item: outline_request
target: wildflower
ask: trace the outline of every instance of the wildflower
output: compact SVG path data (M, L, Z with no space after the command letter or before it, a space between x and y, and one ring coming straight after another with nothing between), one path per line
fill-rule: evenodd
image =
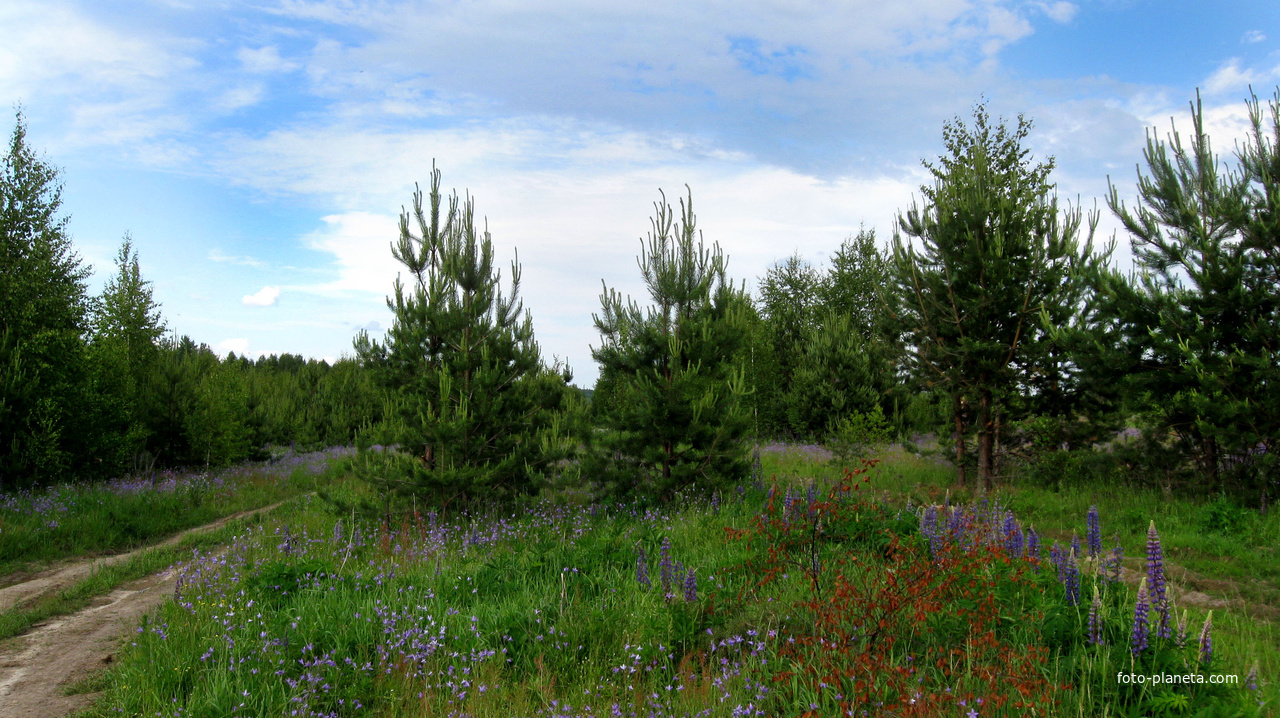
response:
M1070 605L1077 605L1079 601L1080 573L1074 549L1071 554L1064 560L1063 582L1065 587L1067 600Z
M1115 535L1115 543L1109 563L1110 574L1108 578L1113 583L1120 583L1120 579L1123 556L1123 548L1121 544L1118 531Z
M1018 557L1022 555L1024 540L1024 536L1021 528L1011 512L1006 517L1004 525L1005 543L1005 547L1008 554L1012 557Z
M1148 577L1151 587L1152 604L1160 614L1160 622L1155 633L1162 638L1167 638L1171 636L1168 601L1166 591L1166 581L1163 567L1161 543L1152 520L1148 531L1147 550Z
M1135 605L1133 627L1131 641L1131 652L1135 657L1147 648L1148 644L1149 626L1148 616L1150 611L1147 583L1147 579L1143 578L1140 584Z
M1051 563L1055 566L1059 581L1065 583L1065 576L1066 570L1064 554L1056 539L1050 550Z
M1093 594L1093 598L1088 616L1088 627L1089 635L1088 640L1090 644L1098 646L1104 645L1104 641L1102 635L1102 626L1101 611L1102 605L1099 592L1095 583Z
M1203 665L1207 667L1211 664L1213 650L1212 639L1212 610L1210 610L1203 624L1199 639L1200 651L1200 659Z
M1246 688L1251 691L1257 691L1258 689L1257 681L1258 667L1258 663L1256 659L1246 676L1245 683Z
M1178 648L1184 648L1188 637L1188 613L1186 608L1178 622L1175 637L1176 644Z
M1090 558L1096 558L1100 556L1102 551L1102 541L1100 531L1100 526L1099 513L1096 504L1091 506L1087 514L1087 540Z
M1077 532L1073 531L1071 543L1071 550L1074 555L1078 557L1082 555L1082 547Z
M651 585L648 574L647 559L644 549L641 546L638 550L636 577L637 582L641 585L647 587Z
M689 569L684 582L684 597L686 601L691 603L697 601L697 586L694 569Z
M1030 559L1038 559L1040 554L1040 546L1039 537L1033 526L1027 528L1026 539L1026 556Z

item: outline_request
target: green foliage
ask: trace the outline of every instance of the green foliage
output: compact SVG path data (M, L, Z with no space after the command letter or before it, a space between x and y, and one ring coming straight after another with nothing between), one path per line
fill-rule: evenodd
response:
M84 285L88 272L72 249L66 217L61 215L61 189L56 168L36 155L26 142L26 127L19 112L6 154L0 160L0 390L0 487L48 483L69 477L72 467L94 466L90 459L96 434L92 427L90 378L84 339L88 301Z
M878 403L873 405L869 411L852 413L834 422L827 435L826 444L841 465L851 466L860 460L868 457L872 449L889 441L892 432L891 427Z
M665 197L657 203L647 246L643 242L639 265L654 304L646 309L606 287L602 298L602 313L593 317L603 343L592 355L601 366L601 384L595 400L599 406L606 395L608 404L599 413L603 432L587 435L594 454L592 467L604 471L615 490L668 499L677 491L695 483L711 489L745 476L747 468L745 438L751 426L744 375L750 299L726 278L724 257L717 244L708 251L696 233L691 194L682 202L679 223Z
M907 362L915 378L951 395L958 436L963 440L965 404L975 403L978 438L978 473L984 485L990 486L995 474L993 449L999 424L1021 373L1034 372L1035 347L1049 332L1041 323L1041 313L1061 314L1078 297L1073 273L1090 253L1089 243L1081 253L1077 240L1083 215L1077 210L1060 215L1049 177L1054 161L1034 164L1023 145L1032 124L1019 116L1016 127L992 126L984 105L977 106L972 129L958 119L944 125L943 138L948 153L936 165L927 163L935 184L921 187L925 206L914 206L900 217L894 240L893 291L901 301L895 317L908 349ZM963 467L964 441L957 445L957 460Z
M821 439L832 425L848 414L869 411L874 406L878 411L881 397L876 387L881 377L875 370L874 360L866 339L854 328L851 316L829 313L820 323L808 327L799 346L798 359L785 398L789 423L793 435L805 439Z
M1121 385L1129 410L1138 414L1149 435L1161 441L1172 436L1171 453L1198 465L1205 488L1259 493L1280 476L1274 437L1280 436L1280 373L1280 234L1275 219L1280 208L1280 90L1266 121L1256 97L1249 105L1253 129L1237 154L1238 170L1221 169L1205 132L1198 98L1192 108L1193 128L1190 147L1175 132L1166 143L1151 135L1144 153L1148 174L1138 173L1138 203L1130 209L1112 186L1108 203L1130 234L1137 274L1129 278L1112 269L1095 271L1095 312L1091 317L1098 355L1091 357L1101 381Z
M571 376L560 367L544 367L533 334L532 321L518 299L520 266L513 262L510 292L504 297L489 234L476 230L472 200L460 204L456 194L449 199L446 217L441 216L440 172L433 170L427 209L421 192L415 192L412 212L401 215L401 233L392 255L409 271L409 287L396 280L394 297L386 301L396 317L383 345L361 333L354 344L361 361L391 393L390 417L395 443L421 463L412 472L383 482L383 490L401 496L420 495L445 502L480 497L510 497L530 491L552 463L564 457L567 449L560 414L575 397L568 385ZM410 224L416 224L419 234L413 235Z

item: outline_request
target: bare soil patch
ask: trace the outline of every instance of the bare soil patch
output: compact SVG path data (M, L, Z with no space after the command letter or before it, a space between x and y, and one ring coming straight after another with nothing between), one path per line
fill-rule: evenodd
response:
M170 595L176 578L171 570L125 584L77 613L52 619L36 626L27 633L0 644L0 718L56 718L87 707L97 695L92 693L70 696L64 694L65 688L103 669L110 663L124 636L136 626L143 616L155 609ZM125 561L144 551L181 542L184 537L217 529L232 521L277 508L281 503L234 514L209 524L182 532L156 545L110 556L71 562L29 576L0 590L0 612L21 606L51 592L65 589L86 578L100 568Z

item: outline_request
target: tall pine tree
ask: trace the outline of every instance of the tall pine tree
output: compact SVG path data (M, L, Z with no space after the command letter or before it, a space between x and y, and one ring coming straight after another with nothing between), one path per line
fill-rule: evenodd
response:
M602 313L593 317L603 343L592 354L601 367L600 381L610 406L601 412L605 432L595 439L617 476L629 476L634 485L621 487L666 501L676 491L695 484L711 489L744 476L747 468L745 437L750 424L743 380L741 354L745 342L750 298L726 278L724 257L717 244L707 250L697 232L691 195L681 202L680 220L664 198L657 204L647 244L643 243L638 263L653 304L645 309L606 286L602 298Z
M1193 104L1191 145L1185 146L1176 132L1166 142L1150 135L1144 155L1148 173L1138 172L1138 201L1130 208L1112 187L1108 203L1130 233L1137 274L1132 279L1112 270L1096 274L1096 313L1091 317L1106 349L1099 362L1105 369L1100 380L1124 385L1130 408L1146 419L1149 438L1181 457L1195 459L1207 488L1262 490L1280 475L1276 454L1280 424L1280 215L1280 92L1264 111L1255 97L1249 105L1253 129L1238 153L1238 171L1222 168L1206 134L1199 99ZM1242 486L1227 486L1227 470Z
M414 192L412 215L406 210L400 218L400 236L391 253L407 270L407 284L398 278L387 304L396 317L383 345L361 332L354 345L363 364L373 369L392 394L392 440L412 459L387 461L368 472L391 495L418 496L448 502L485 498L505 498L531 490L551 463L565 456L559 418L571 398L568 372L544 366L534 337L531 317L518 298L520 267L513 261L509 294L503 294L489 233L475 227L473 200L460 201L455 193L443 207L439 171L434 169L425 207L421 191Z
M934 185L921 187L925 206L914 206L900 217L894 239L894 280L902 305L897 313L916 374L952 396L956 439L956 459L963 480L966 405L972 403L978 432L978 475L984 487L991 487L995 474L994 451L1004 406L1017 383L1017 369L1031 345L1043 336L1042 311L1069 301L1080 254L1077 240L1083 217L1078 210L1060 214L1049 178L1054 162L1034 163L1023 145L1032 124L1020 116L1016 127L992 126L985 106L976 106L972 128L958 118L944 126L943 137L947 152L936 164L924 163L934 177Z

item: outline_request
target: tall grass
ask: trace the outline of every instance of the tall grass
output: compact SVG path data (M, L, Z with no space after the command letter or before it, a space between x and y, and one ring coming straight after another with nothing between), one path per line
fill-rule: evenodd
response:
M479 515L410 515L392 527L334 515L320 502L302 502L296 510L237 536L224 550L201 552L183 567L176 600L139 629L110 677L94 715L665 716L817 715L1007 715L1147 714L1207 706L1225 715L1262 714L1276 700L1277 651L1273 629L1215 612L1215 652L1209 664L1199 662L1196 643L1154 638L1146 652L1129 651L1135 591L1085 569L1074 599L1053 562L1015 547L1006 527L1027 525L993 501L906 507L906 495L946 493L943 470L904 459L861 474L811 480L766 456L755 480L722 496L686 498L668 507L531 505ZM1259 690L1242 686L1133 686L1116 682L1120 671L1244 675L1258 662ZM1101 646L1089 643L1089 600L1096 584L1102 597Z
M332 459L348 450L337 449L306 454L289 454L276 461L244 464L216 471L161 472L153 478L128 477L104 483L62 485L40 490L0 494L0 578L39 563L134 548L240 511L262 507L314 489Z

